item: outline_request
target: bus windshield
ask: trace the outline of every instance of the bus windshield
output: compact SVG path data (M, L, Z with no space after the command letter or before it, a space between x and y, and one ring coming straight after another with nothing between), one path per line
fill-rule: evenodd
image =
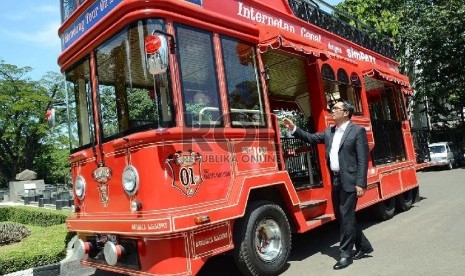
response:
M66 72L66 82L69 98L69 107L72 112L70 112L70 143L72 151L83 147L90 146L91 142L95 142L93 134L94 134L93 121L93 115L91 105L91 96L90 73L89 58L86 57L75 65L72 69Z
M147 19L135 22L129 25L123 30L96 49L96 67L98 82L98 88L100 129L104 141L145 129L152 129L172 126L174 121L170 80L168 74L169 70L152 74L148 66L151 55L146 53L144 41L146 37L158 31L164 32L165 26L164 21L159 19Z

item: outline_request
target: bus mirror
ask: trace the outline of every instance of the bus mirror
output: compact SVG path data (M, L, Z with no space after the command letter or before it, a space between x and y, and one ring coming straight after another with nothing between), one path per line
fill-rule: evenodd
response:
M168 65L168 43L166 37L163 35L150 35L145 38L145 48L147 60L147 67L150 74L156 75L161 74L166 72Z

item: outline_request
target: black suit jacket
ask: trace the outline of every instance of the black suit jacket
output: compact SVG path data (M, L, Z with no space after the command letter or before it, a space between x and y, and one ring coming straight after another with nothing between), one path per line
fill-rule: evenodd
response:
M340 176L343 189L348 192L354 192L356 184L366 190L367 184L368 156L369 151L365 128L349 122L349 123L342 137L338 154L339 158ZM293 136L311 144L316 143L325 143L325 147L326 159L328 167L330 162L329 155L336 127L332 126L327 128L324 132L314 133L312 134L297 128L293 135Z

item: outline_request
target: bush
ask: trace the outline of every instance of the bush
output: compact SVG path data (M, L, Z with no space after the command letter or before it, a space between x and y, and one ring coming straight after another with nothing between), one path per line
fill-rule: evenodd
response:
M30 231L24 226L19 224L6 222L7 223L0 223L0 246L9 244L19 242L24 238L30 235Z
M31 234L17 243L0 246L0 275L35 267L51 264L61 261L66 255L66 246L75 233L68 233L65 224L66 218L71 214L70 212L53 210L32 207L17 206L13 207L0 207L0 221L14 222L18 224L26 225Z
M15 222L23 224L41 226L45 227L55 225L61 224L65 223L67 217L71 214L70 212L54 210L33 207L17 206L15 207L4 207L0 208L0 221L8 221Z
M33 226L27 226L31 232L31 235L25 238L19 243L12 244L0 247L0 275L39 266L55 263L61 261L66 255L66 245L64 241L67 234L65 224L64 224L47 227Z

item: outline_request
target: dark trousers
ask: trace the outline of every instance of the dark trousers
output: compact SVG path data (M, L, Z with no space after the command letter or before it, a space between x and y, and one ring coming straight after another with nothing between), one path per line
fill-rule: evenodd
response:
M370 243L363 233L361 229L357 224L355 214L357 202L357 197L356 192L346 192L342 187L339 176L333 176L332 197L332 201L335 215L340 225L340 253L342 258L352 257L352 251L354 244L357 251L358 250L367 250L372 248Z

